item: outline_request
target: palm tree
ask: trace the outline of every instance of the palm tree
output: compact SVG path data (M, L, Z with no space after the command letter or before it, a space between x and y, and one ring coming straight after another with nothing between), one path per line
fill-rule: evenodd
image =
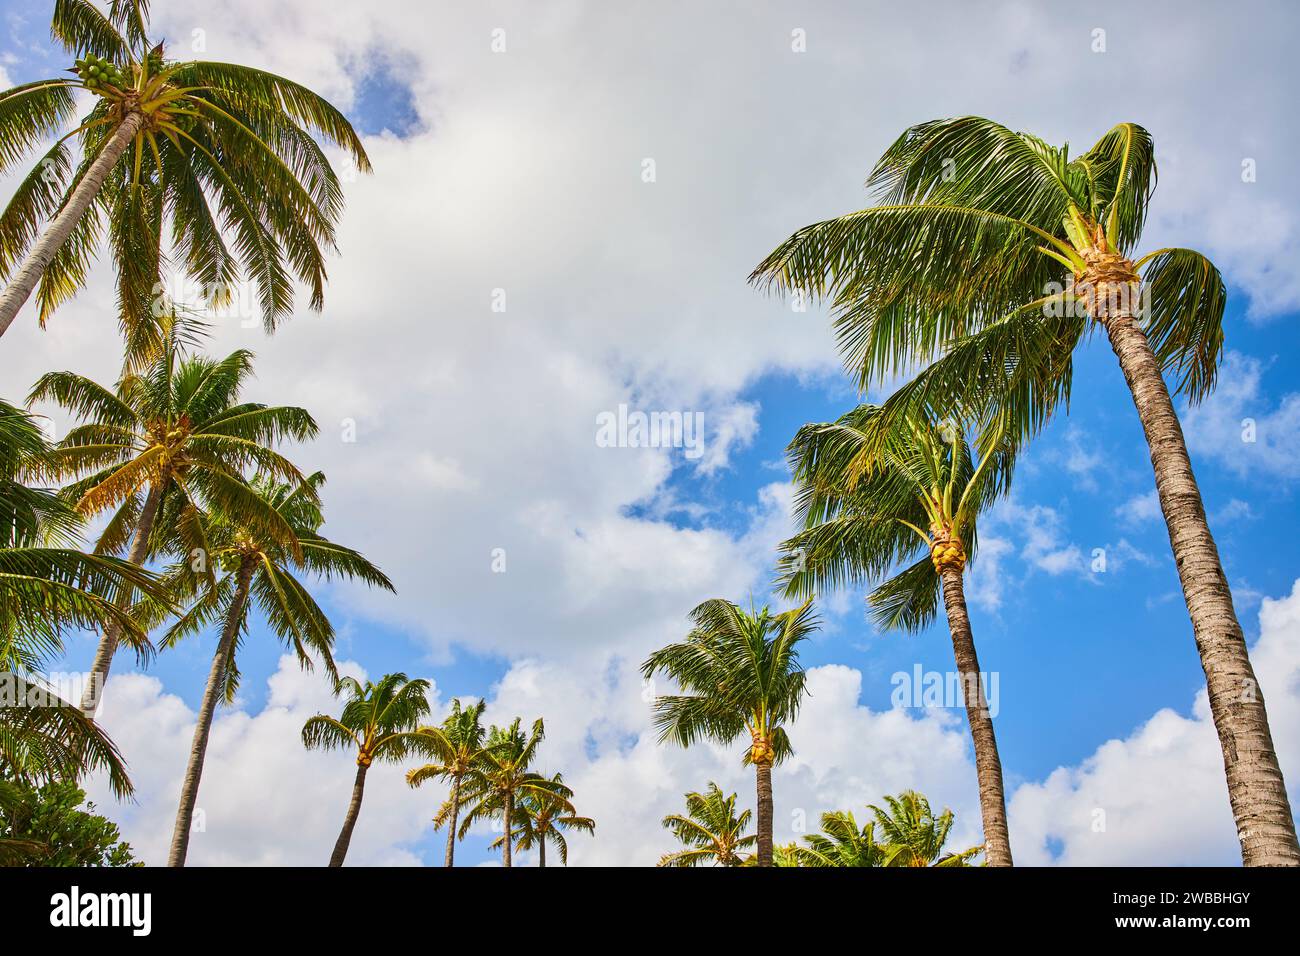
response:
M472 804L461 823L459 834L462 839L473 823L480 820L500 819L504 828L502 846L503 866L512 867L513 828L520 801L530 795L551 794L557 791L556 784L542 775L528 770L544 737L543 719L536 719L528 735L522 730L520 718L516 718L508 728L491 726L484 751L481 778L468 794L465 801Z
M406 778L410 787L417 787L430 780L451 780L450 793L435 818L435 828L446 825L448 830L445 860L445 867L452 867L457 836L457 819L463 800L462 791L468 779L472 784L481 782L481 768L486 730L481 721L486 704L483 700L463 709L460 699L454 699L450 713L440 727L421 728L429 738L428 745L437 761L409 771Z
M0 673L31 673L62 650L65 631L97 627L117 629L135 643L145 639L128 603L128 596L135 594L162 607L169 606L152 574L113 557L85 554L73 547L84 520L53 492L28 486L23 479L50 451L47 440L30 415L0 399Z
M751 279L831 299L844 360L863 387L937 358L886 405L896 411L929 407L974 422L999 420L1021 439L1036 433L1070 394L1073 350L1097 326L1106 333L1128 385L1149 446L1159 497L1207 683L1210 706L1223 752L1229 795L1246 864L1300 864L1300 847L1261 695L1164 375L1194 404L1212 391L1222 351L1225 288L1217 268L1198 251L1165 247L1134 258L1155 183L1154 145L1148 131L1130 122L1117 125L1081 156L976 116L925 122L906 131L884 154L867 182L881 204L796 231L757 267Z
M326 251L332 250L344 199L339 181L316 137L343 148L362 172L371 168L361 142L344 116L315 93L285 78L247 66L203 61L173 62L147 36L145 0L112 0L107 17L89 0L55 0L52 34L76 60L72 75L33 81L0 94L0 173L9 173L37 144L59 137L18 187L0 219L0 275L10 280L0 297L0 335L36 288L41 321L82 286L105 229L116 267L121 319L133 351L149 348L153 298L163 270L164 224L170 222L171 259L203 287L208 304L229 305L234 284L246 275L255 286L260 310L268 330L292 311L295 278L310 287L312 308L322 308ZM94 106L76 120L75 91L91 92ZM82 158L75 164L66 141L77 138Z
M222 508L288 548L296 548L294 533L281 516L248 488L241 475L248 465L293 482L303 479L297 468L270 447L279 440L301 441L316 435L317 425L303 408L241 402L238 396L253 374L252 353L241 349L220 360L188 353L204 329L193 317L173 313L164 320L164 338L156 359L137 373L126 373L112 390L71 371L46 373L34 385L27 402L53 401L82 420L54 449L43 456L45 473L56 479L79 478L65 492L83 516L112 512L96 547L96 554L126 554L127 561L138 566L167 549L186 528L194 525L203 509ZM82 706L93 713L122 635L120 625L103 629Z
M736 814L737 793L725 796L715 782L710 782L704 793L692 792L685 795L687 812L685 816L675 814L664 817L662 823L687 849L663 855L657 865L661 867L694 867L710 861L716 866L732 867L742 865L745 861L740 852L755 845L758 839L756 834L744 834L752 819L752 811L746 810Z
M833 811L822 814L820 822L822 832L805 836L806 847L793 846L786 851L793 865L808 867L878 867L884 864L886 849L874 840L874 823L867 823L860 828L851 812Z
M394 586L382 572L357 552L323 538L318 530L323 522L318 495L325 478L318 471L296 486L258 476L249 485L251 492L278 514L281 522L293 531L293 541L286 545L281 535L266 535L263 525L244 524L242 512L208 517L200 512L186 529L186 554L195 549L209 558L201 570L185 558L171 572L172 587L179 593L196 595L190 607L164 634L164 648L219 621L221 629L198 714L169 855L169 866L184 865L211 724L218 699L233 700L240 679L235 655L255 604L273 634L292 647L304 669L313 667L312 652L319 656L332 680L338 678L332 655L334 627L294 572L305 572L325 579L354 578L392 592Z
M791 467L798 488L796 509L804 529L784 544L779 566L791 595L805 596L825 587L874 581L903 565L903 569L872 591L870 602L877 625L884 629L921 630L934 620L941 592L974 748L989 864L1012 866L1000 759L964 595L964 569L976 546L976 516L1009 481L1013 455L1005 443L990 435L977 465L960 429L950 422L938 428L920 415L902 420L872 458L862 457L882 412L876 406L862 405L830 424L806 425L790 444Z
M414 753L427 753L429 737L419 730L419 720L429 712L428 692L430 683L422 679L409 681L404 673L387 674L376 683L367 682L364 686L355 678L345 677L337 684L337 692L348 694L340 719L318 714L307 721L302 730L303 745L309 749L355 748L357 768L351 799L341 831L329 860L329 867L342 867L363 799L366 774L374 761L397 763Z
M943 848L955 819L951 810L946 809L936 818L926 797L913 791L905 791L897 797L885 796L888 812L874 805L868 805L885 840L883 867L964 867L984 849L980 846L953 853L944 853Z
M677 683L684 694L655 698L654 719L660 741L672 740L685 747L705 738L727 744L748 731L751 742L743 761L755 767L757 787L757 858L759 866L772 866L773 810L771 768L793 752L784 726L795 717L805 689L805 675L798 661L798 645L818 626L810 600L797 608L774 615L767 607L747 613L727 600L713 599L699 605L690 614L695 625L684 642L670 645L651 654L641 670L648 681L660 670Z
M539 855L539 867L546 867L546 849L548 842L554 844L559 852L561 864L567 866L568 846L564 831L572 830L594 834L595 822L592 818L578 816L571 802L574 792L563 783L562 775L557 772L549 781L555 786L553 791L536 790L521 795L516 808L517 835L515 841L515 850L526 850L536 847ZM501 848L505 838L503 834L490 845L491 849Z

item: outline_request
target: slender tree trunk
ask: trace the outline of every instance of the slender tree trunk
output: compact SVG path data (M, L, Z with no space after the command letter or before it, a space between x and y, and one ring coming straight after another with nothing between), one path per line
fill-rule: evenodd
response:
M755 765L757 786L757 865L767 867L773 865L773 800L771 780L771 763L765 761Z
M546 837L544 831L540 836L538 847L539 851L539 867L544 868L546 867Z
M236 573L239 575L218 645L214 654L209 676L200 707L174 828L168 863L172 867L184 867L188 847L194 810L213 716L225 674L247 600L254 565L245 561Z
M445 858L445 867L449 868L453 867L454 853L456 838L456 830L459 806L459 797L461 782L460 775L454 777L450 798L452 807L451 812Z
M121 634L121 628L116 622L110 622L105 628L97 648L87 685L82 693L81 710L92 717L97 710ZM147 557L149 539L156 519L161 497L161 483L150 487L137 523L135 534L127 560L134 565L143 566Z
M1001 764L991 716L989 711L964 596L962 572L955 566L947 565L942 568L941 576L946 612L957 666L961 681L975 756L983 827L986 863L991 866L1012 866Z
M362 802L366 775L369 764L359 762L356 774L351 798L343 826L332 852L328 865L330 867L341 867L344 862Z
M512 792L508 792L505 797L504 834L503 847L503 865L507 868L512 868L512 828L511 824L514 804Z
M1103 323L1133 397L1150 451L1158 495L1207 684L1210 708L1222 749L1229 796L1245 865L1300 865L1300 848L1284 781L1271 736L1264 699L1252 667L1214 539L1211 534L1183 434L1157 360L1146 337L1131 316L1116 314Z
M24 258L0 297L0 336L5 333L20 309L30 296L55 255L65 242L100 190L107 175L125 151L143 124L144 114L131 110L123 119L82 178L72 191L65 205L54 217Z

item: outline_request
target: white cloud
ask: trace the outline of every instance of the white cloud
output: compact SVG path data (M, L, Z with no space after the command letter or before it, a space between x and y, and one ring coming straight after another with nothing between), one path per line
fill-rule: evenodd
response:
M1294 452L1300 441L1300 393L1286 394L1276 405L1263 393L1262 382L1265 365L1259 359L1229 350L1225 357L1216 392L1199 406L1184 408L1181 417L1189 448L1193 455L1213 459L1223 467L1238 474L1294 480L1300 476L1300 457Z
M1126 525L1136 526L1157 520L1161 517L1160 506L1157 491L1153 490L1130 498L1115 509L1115 513Z

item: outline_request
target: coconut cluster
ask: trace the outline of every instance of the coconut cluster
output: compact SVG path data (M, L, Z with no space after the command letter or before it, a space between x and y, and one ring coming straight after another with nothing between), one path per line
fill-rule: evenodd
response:
M964 571L967 558L961 541L954 536L943 541L936 541L931 548L932 562L937 573L947 566L955 567L958 572Z
M88 89L101 94L110 87L120 90L127 86L127 78L123 69L107 60L92 54L75 61L76 72Z

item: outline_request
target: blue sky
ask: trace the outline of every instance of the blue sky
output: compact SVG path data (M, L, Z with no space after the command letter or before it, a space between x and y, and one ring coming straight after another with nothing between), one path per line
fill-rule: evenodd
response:
M709 68L700 68L698 115L674 72L661 74L662 92L632 83L599 57L640 56L641 47L596 16L529 20L506 5L492 11L526 39L522 58L501 66L465 51L496 21L462 13L441 41L396 36L382 18L332 28L299 13L300 50L284 52L240 16L256 16L232 1L207 11L181 3L156 15L181 37L190 21L210 26L218 58L284 58L344 105L378 160L375 181L349 194L349 211L325 317L299 316L260 351L259 396L282 387L330 423L352 403L393 432L399 404L427 409L410 432L439 468L462 466L484 502L502 501L501 529L534 529L522 586L493 596L486 537L469 540L441 486L414 498L422 545L382 514L385 499L409 500L397 474L361 479L363 464L332 447L328 426L306 459L320 455L331 477L329 533L360 547L398 578L401 592L388 606L328 588L321 594L340 631L337 658L358 661L371 676L398 670L435 679L443 702L457 695L513 700L513 681L532 664L600 675L643 656L648 631L669 639L694 602L713 596L762 601L771 568L746 543L767 519L765 491L788 480L783 449L801 423L834 419L860 399L835 365L823 312L793 313L745 286L745 270L795 227L862 202L861 176L901 123L968 109L1085 143L1105 129L1091 108L1062 116L1048 51L1077 42L1087 56L1088 20L1050 21L999 4L995 25L946 20L935 43L955 58L962 30L993 30L987 58L966 63L965 84L912 88L858 122L829 107L774 130ZM1138 505L1155 487L1134 407L1105 339L1094 335L1077 353L1072 403L1022 458L1011 497L986 520L980 536L999 544L972 568L972 622L983 668L999 673L997 730L1008 791L1084 765L1109 740L1126 740L1164 707L1187 716L1203 682L1162 521ZM1244 628L1254 641L1262 599L1287 596L1300 571L1287 542L1297 523L1294 411L1297 299L1284 285L1295 260L1294 186L1273 182L1223 200L1237 218L1216 218L1205 210L1239 186L1237 157L1248 149L1271 175L1288 166L1295 121L1248 102L1218 143L1199 141L1178 97L1163 88L1143 36L1153 25L1108 6L1113 48L1106 75L1137 69L1171 185L1158 191L1153 230L1216 256L1230 285L1224 389L1188 427L1196 471ZM627 400L705 410L708 441L724 447L722 463L702 468L675 450L602 473L609 456L560 468L569 437L592 421L557 393L552 417L500 410L490 392L518 390L520 406L589 379L597 410ZM888 712L894 672L952 669L952 649L942 620L918 636L875 633L858 592L823 600L824 629L803 655L806 666L844 665L862 675L858 707ZM373 249L377 237L429 243L428 272L442 287L410 300L421 325L401 326L433 363L448 355L446 377L483 383L473 406L437 397L443 371L399 379L397 351L346 354L390 333L370 312L375 280L398 275ZM610 586L609 607L565 603L573 580L628 561L628 577L653 572L654 555L629 558L616 547L588 561L564 530L594 542L609 534L713 548L671 588ZM816 45L837 20L823 10L812 30L812 60L796 81L825 96L869 99L882 80L850 44L819 61ZM5 5L5 72L16 83L61 62L45 39L44 15ZM593 789L614 760L636 754L637 726L598 714L557 750L588 755ZM633 159L655 150L664 168L663 190L646 206L611 189L592 159L605 144ZM256 625L241 652L240 712L266 712L284 649ZM192 709L201 695L213 644L207 637L159 655L147 672ZM527 315L485 332L465 330L494 320L467 312L498 281L524 291ZM445 419L477 421L501 443L483 459ZM437 862L442 835L402 833L391 842L427 863ZM545 43L589 51L609 93L586 88L586 74ZM777 70L736 49L711 56L744 77ZM1278 54L1272 44L1238 65L1260 90ZM746 41L770 21L780 49L790 24L774 7L740 29ZM819 778L815 799L874 802L880 792L838 791ZM725 440L716 428L749 408L756 426ZM1231 31L1231 50L1251 50L1259 24ZM514 454L520 462L503 477L474 463ZM28 365L4 370L14 399L31 377ZM973 813L965 783L936 798ZM314 363L347 373L313 392ZM84 667L92 644L84 640L57 669ZM485 835L466 843L465 862L487 860ZM1261 426L1254 446L1234 438L1246 416ZM671 38L671 18L646 15L645 30ZM1255 222L1270 246L1261 254L1239 223ZM1211 46L1216 26L1204 23L1187 42ZM844 36L889 32L857 18ZM1107 572L1089 570L1094 548L1106 549ZM373 313L390 317L403 303L383 297ZM538 270L511 273L523 247ZM499 222L502 232L478 242L474 227ZM571 182L549 164L558 156L578 171ZM577 209L573 198L589 182L591 208ZM594 505L564 504L566 485ZM580 44L588 28L610 45ZM461 240L478 258L451 258ZM626 228L646 247L627 252ZM1206 812L1220 825L1227 799ZM458 195L474 208L459 220ZM225 333L213 350L240 343ZM466 555L448 571L446 552ZM719 581L740 593L712 594Z

